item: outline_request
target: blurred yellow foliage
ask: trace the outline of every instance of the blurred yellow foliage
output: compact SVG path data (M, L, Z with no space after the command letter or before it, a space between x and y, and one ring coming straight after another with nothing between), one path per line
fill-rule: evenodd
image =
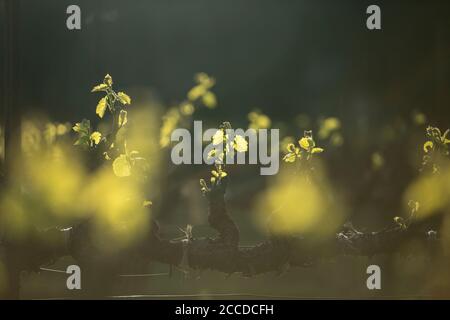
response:
M411 183L408 187L404 195L404 204L406 205L410 199L414 199L420 203L420 209L417 214L417 218L424 218L437 213L443 210L446 211L450 210L450 166L446 166L439 174L423 174Z
M341 127L341 122L338 118L334 117L329 117L322 120L319 120L319 125L318 138L321 139L326 139L335 131L340 129Z
M374 152L371 156L372 169L377 170L378 170L384 166L385 161L383 155L379 152Z
M177 128L179 122L181 117L179 110L176 108L172 108L167 111L163 118L163 123L160 130L160 145L163 149L164 148L169 146L171 141L170 138L173 130Z
M194 102L200 99L205 106L211 109L217 107L217 100L215 94L210 90L215 84L215 79L209 76L205 73L197 73L194 78L197 85L190 89L187 95L189 101Z
M120 154L113 162L113 170L116 176L119 177L127 177L131 175L131 164L126 155L124 154Z
M259 110L254 110L248 114L248 120L250 121L249 126L249 128L257 130L258 129L266 129L271 127L271 120L268 116L264 114Z
M412 114L412 120L414 124L418 126L423 125L426 123L427 119L426 115L423 113L418 111L414 111Z
M94 223L93 237L100 250L121 250L138 238L148 229L150 216L150 202L146 200L148 191L155 189L153 176L145 181L131 177L121 179L116 176L109 163L101 164L95 170L87 169L86 162L79 150L73 146L71 139L56 140L57 136L70 132L70 126L66 124L53 123L34 120L25 120L22 127L22 144L24 152L22 162L13 169L9 186L2 194L0 200L0 225L7 233L19 238L31 232L33 228L43 228L56 225L61 226L71 225L80 219L90 217ZM137 111L133 120L136 125L127 132L127 141L131 151L139 148L140 152L130 151L128 155L135 165L131 170L137 170L138 164L144 164L144 156L149 157L151 162L145 161L145 166L150 166L150 174L159 172L159 148L155 139L148 139L148 135L155 136L159 130L154 117L147 108L146 111ZM102 137L99 132L94 132L89 137L96 145ZM78 124L77 131L83 131L88 127Z
M195 108L193 104L189 102L185 102L181 104L179 108L182 115L185 116L189 116L193 114L195 110Z
M145 196L141 187L134 179L118 179L107 167L99 170L94 174L90 176L80 195L79 201L84 212L91 212L96 228L92 235L99 248L108 251L119 250L129 245L136 240L148 230L150 216L147 208L143 206Z
M308 179L302 175L295 174L293 168L289 167L277 176L276 181L264 192L258 197L255 207L260 214L257 215L258 224L272 232L278 234L287 234L310 233L319 236L330 235L339 227L343 220L341 205L331 188L326 182L325 178L321 176L320 183L316 182L315 179Z
M215 79L209 76L205 73L197 73L194 78L196 85L187 92L187 101L183 101L179 106L169 108L162 120L162 125L160 129L160 137L159 144L161 148L165 148L169 146L171 142L170 139L172 131L178 127L186 116L188 117L193 115L196 109L196 105L200 102L209 109L214 109L217 105L217 99L214 93L210 90L215 84Z

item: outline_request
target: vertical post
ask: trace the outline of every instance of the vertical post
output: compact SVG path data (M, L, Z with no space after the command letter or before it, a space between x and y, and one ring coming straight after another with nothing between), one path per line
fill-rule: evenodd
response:
M4 115L5 149L5 160L4 164L5 184L9 187L14 166L20 163L21 143L21 115L19 101L19 53L18 46L19 18L20 0L2 0L2 6L4 26L3 43L2 47L4 51L2 90L2 98L1 102ZM18 258L20 254L15 248L14 244L8 242L7 230L3 230L3 241L5 256L4 256L7 275L6 292L0 294L2 296L7 299L19 299L20 277L20 262Z
M21 112L19 102L19 62L18 37L20 0L4 0L5 27L4 46L4 68L3 105L5 121L4 125L5 137L5 176L8 184L10 179L13 167L15 162L19 161L20 157L21 131Z

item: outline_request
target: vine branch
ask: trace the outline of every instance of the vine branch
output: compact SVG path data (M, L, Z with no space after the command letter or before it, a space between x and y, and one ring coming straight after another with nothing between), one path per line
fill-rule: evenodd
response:
M409 226L408 228L398 225L375 232L360 232L350 224L346 224L334 237L317 243L299 236L287 236L273 235L255 246L243 248L239 248L239 229L227 211L225 200L227 179L223 178L206 193L209 209L208 221L211 227L217 231L216 238L194 238L190 236L181 242L161 238L157 222L153 221L151 231L137 244L113 256L102 256L93 244L89 236L92 224L87 220L69 229L59 230L54 228L32 234L28 238L10 245L4 244L9 270L14 270L17 281L20 271L37 271L41 266L50 264L62 256L71 255L82 266L98 266L99 261L104 259L99 270L114 273L116 266L125 261L137 261L146 262L155 261L179 267L183 265L195 270L215 270L230 274L237 273L248 276L271 272L282 272L287 266L298 267L307 267L320 261L344 255L365 256L369 257L379 254L391 254L401 245L409 241L420 241L435 251L439 246L439 238L436 231L420 232Z

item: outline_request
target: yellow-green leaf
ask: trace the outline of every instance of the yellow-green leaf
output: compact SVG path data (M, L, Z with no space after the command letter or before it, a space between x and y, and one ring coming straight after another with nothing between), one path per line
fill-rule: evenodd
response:
M227 176L227 173L224 171L220 171L212 170L211 172L213 176L217 178L221 178Z
M80 133L88 134L88 133L90 129L90 121L86 119L83 119L80 123L76 123L74 127L72 129L76 132L82 134Z
M101 118L103 118L104 115L107 107L107 102L106 97L103 97L98 103L96 109L96 114Z
M108 87L109 86L103 83L98 85L97 85L94 87L93 88L91 91L92 92L94 92L105 91Z
M94 86L92 90L91 91L91 92L95 92L106 91L106 90L108 87L109 86L103 83L95 86Z
M217 151L215 150L217 149L213 149L209 151L207 157L209 159L210 159L216 156Z
M423 149L425 153L427 153L432 149L434 145L432 141L426 141L423 146Z
M123 92L118 92L117 95L119 100L122 104L127 105L131 104L131 99L128 95Z
M310 146L309 139L306 137L304 137L299 140L299 144L303 149L308 150Z
M113 82L112 78L108 73L104 78L104 82L103 80L104 84L105 84L110 87L112 86Z
M237 135L234 140L234 146L233 144L234 149L238 152L246 152L248 149L248 142L242 136L238 135Z
M289 143L289 145L288 143L286 147L287 151L289 151L291 153L295 153L296 148L297 149L293 143Z
M197 73L194 78L196 82L203 85L208 88L212 86L215 82L214 78L209 77L206 73L202 72L201 73Z
M116 176L121 177L126 177L131 175L131 165L128 159L125 154L121 154L114 160L113 165L113 170Z
M296 158L296 154L294 153L290 153L286 154L283 158L283 161L288 162L286 163L291 163L295 162Z
M316 147L312 149L311 153L313 154L317 153L321 153L325 150L322 148Z
M93 132L90 136L90 140L93 141L95 145L99 144L100 140L101 142L101 137L102 137L101 133L97 131Z
M222 144L224 140L224 135L223 130L219 129L214 135L212 139L213 144L215 145Z

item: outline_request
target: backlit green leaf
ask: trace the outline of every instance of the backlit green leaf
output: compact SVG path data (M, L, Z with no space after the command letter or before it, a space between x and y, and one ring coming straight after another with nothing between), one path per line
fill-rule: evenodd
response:
M103 118L104 115L107 107L107 101L106 97L103 97L98 103L96 109L96 114L101 118Z
M117 95L120 102L125 105L130 105L131 103L131 99L128 95L123 92L118 92Z

